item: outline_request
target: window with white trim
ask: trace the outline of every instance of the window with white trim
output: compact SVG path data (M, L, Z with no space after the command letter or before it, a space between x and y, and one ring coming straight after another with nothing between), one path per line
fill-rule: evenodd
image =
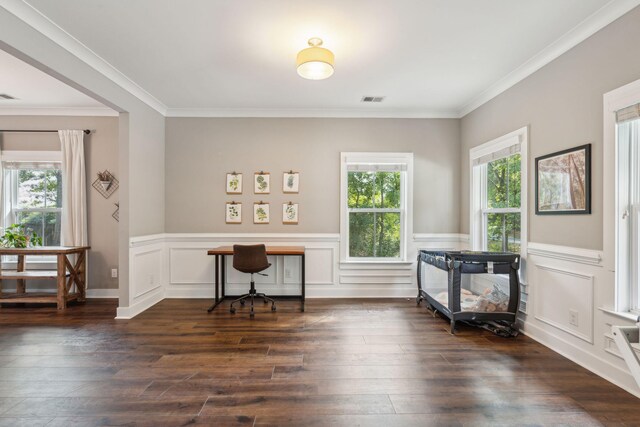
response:
M617 179L617 191L618 245L617 252L618 273L617 282L625 287L618 292L624 297L622 310L640 314L640 273L639 269L640 253L640 103L635 105L616 111L616 133L617 157L616 161Z
M4 151L2 155L3 179L2 183L4 194L2 205L2 226L6 227L15 224L23 225L28 235L36 234L41 237L44 246L59 246L61 241L62 189L61 158L60 152L38 152ZM31 262L44 262L54 260L50 257L30 257ZM13 261L13 257L5 257L3 261Z
M341 223L342 260L347 262L351 261L382 262L405 261L408 230L410 226L410 195L413 153L342 153Z
M471 177L470 206L471 221L470 228L471 245L473 250L496 252L513 252L521 254L521 266L520 273L521 281L525 283L527 235L527 127L516 131L481 145L470 150L470 173ZM527 292L524 286L522 293L521 311L526 311Z

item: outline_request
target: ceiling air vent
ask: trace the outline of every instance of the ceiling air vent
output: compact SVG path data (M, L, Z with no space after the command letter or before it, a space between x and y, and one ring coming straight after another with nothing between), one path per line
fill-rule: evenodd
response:
M0 94L0 100L14 100L15 98L9 95L5 94Z
M375 103L379 103L383 101L386 98L383 96L364 96L361 100L361 102L369 103L371 102Z

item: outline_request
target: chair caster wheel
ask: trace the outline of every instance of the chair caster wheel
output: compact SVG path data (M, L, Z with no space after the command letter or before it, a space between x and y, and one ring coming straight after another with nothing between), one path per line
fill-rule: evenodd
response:
M275 312L276 310L276 306L272 306L271 309L271 311Z
M240 303L243 307L245 305L245 301L243 300L241 300Z
M235 314L236 310L236 309L232 307L231 309L230 307L230 313Z

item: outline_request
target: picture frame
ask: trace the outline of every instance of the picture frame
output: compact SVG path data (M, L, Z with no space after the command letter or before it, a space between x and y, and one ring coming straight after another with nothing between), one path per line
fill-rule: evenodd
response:
M254 224L269 224L270 218L270 209L269 203L265 203L261 201L254 203L254 209L253 213L254 219Z
M270 194L270 173L261 171L254 174L254 194Z
M226 174L226 194L242 194L242 173L237 173L234 171Z
M299 205L296 203L289 202L282 205L282 220L283 224L290 224L294 225L299 223Z
M535 215L591 214L591 144L586 144L535 158Z
M225 224L242 224L242 203L238 203L234 201L232 202L227 202L225 206Z
M299 172L295 172L291 170L283 173L283 193L287 194L288 193L299 193Z

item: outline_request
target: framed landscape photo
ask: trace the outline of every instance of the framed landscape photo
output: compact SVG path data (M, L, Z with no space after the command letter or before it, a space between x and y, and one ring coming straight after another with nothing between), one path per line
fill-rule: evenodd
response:
M270 194L270 174L261 171L254 174L254 194Z
M242 173L231 172L226 174L226 194L242 194Z
M299 172L288 171L283 173L283 193L299 193Z
M269 203L259 202L254 202L254 224L268 224L270 217L269 207Z
M591 143L536 158L535 163L535 191L536 215L570 214L591 214Z
M298 224L298 204L289 202L283 204L282 214L282 218L283 224Z
M242 221L242 203L231 202L226 204L225 212L225 222L228 224L240 224Z

